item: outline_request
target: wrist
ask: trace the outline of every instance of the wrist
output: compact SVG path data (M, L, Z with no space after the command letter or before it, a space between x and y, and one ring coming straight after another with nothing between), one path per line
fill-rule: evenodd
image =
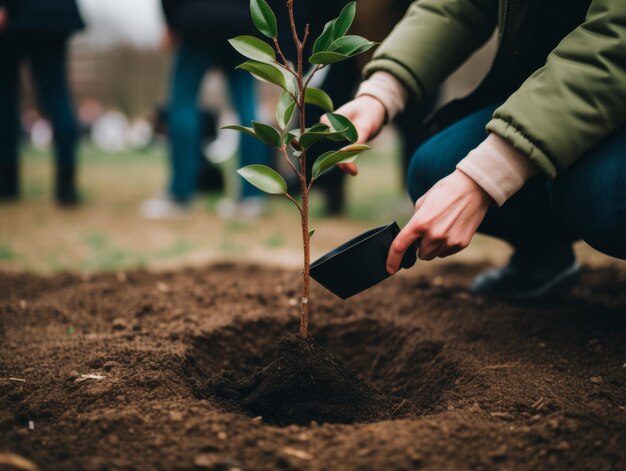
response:
M385 110L386 120L389 121L393 120L397 114L403 111L408 100L408 94L402 83L391 74L383 71L375 72L368 80L361 83L356 95L357 97L368 96L375 98L381 103Z
M463 186L467 189L463 192L473 195L479 199L486 205L490 205L494 203L493 198L486 192L484 188L471 177L461 170L457 168L453 173L457 179L463 180Z
M370 112L372 117L381 119L376 120L381 122L381 126L387 122L388 115L387 110L381 100L374 96L367 94L363 94L356 97L356 100L358 100L363 104L364 108Z
M498 206L502 206L510 197L522 188L527 180L538 173L538 169L527 157L498 135L492 133L475 149L457 165L457 169L461 171L479 185L493 200Z

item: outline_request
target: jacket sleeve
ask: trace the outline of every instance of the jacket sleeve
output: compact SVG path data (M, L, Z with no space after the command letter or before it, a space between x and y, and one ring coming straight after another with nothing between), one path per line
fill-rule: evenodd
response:
M498 134L526 155L546 173L553 177L585 154L608 135L626 122L626 8L623 1L607 0L593 0L584 23L564 38L547 59L545 66L537 71L500 107L495 111L493 119L487 126L487 130Z
M364 70L366 79L377 71L389 72L401 81L412 94L418 103L438 88L443 80L457 68L477 49L488 40L496 25L498 12L498 0L417 0L410 7L405 16L377 50L372 61L367 64Z

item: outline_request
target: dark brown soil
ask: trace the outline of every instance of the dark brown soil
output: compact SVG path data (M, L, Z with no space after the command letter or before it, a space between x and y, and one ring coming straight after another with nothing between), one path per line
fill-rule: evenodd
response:
M226 401L226 407L255 416L260 416L265 422L278 425L298 424L307 426L313 421L321 423L342 423L369 422L382 419L392 404L358 378L355 374L344 367L340 361L318 345L311 337L304 339L296 335L292 335L281 340L275 357L269 365L247 377L239 378L236 371L223 372L210 380L208 393Z
M222 265L167 274L134 273L88 277L65 275L49 278L0 273L0 463L8 461L7 452L26 458L43 470L188 469L304 469L308 470L483 469L626 469L626 272L617 269L585 270L584 285L570 294L541 303L517 304L481 300L461 288L480 267L450 266L437 276L392 279L344 303L316 286L313 291L312 334L320 348L299 341L279 339L297 330L298 273L246 266ZM316 371L313 382L306 379L305 371ZM268 383L278 387L266 395Z

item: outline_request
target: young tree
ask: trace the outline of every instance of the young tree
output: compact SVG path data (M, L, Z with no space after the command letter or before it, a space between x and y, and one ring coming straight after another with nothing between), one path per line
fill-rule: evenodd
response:
M276 120L279 129L259 122L252 122L252 127L233 125L225 128L244 132L277 149L299 180L301 193L300 202L289 194L284 178L272 168L262 165L249 165L238 170L239 174L250 183L266 193L284 195L298 208L301 218L304 260L300 326L299 334L306 338L308 333L310 278L310 241L314 231L309 229L309 192L314 181L337 164L354 161L368 146L355 143L359 137L355 128L347 117L334 113L333 101L324 91L308 86L315 74L327 66L348 59L371 49L376 44L361 37L347 34L356 14L356 1L345 6L338 17L328 22L314 44L309 61L312 70L305 71L304 49L309 37L309 24L305 26L302 37L298 34L294 16L294 0L286 0L291 32L296 51L296 64L292 65L283 54L277 36L277 22L275 14L265 0L251 0L250 5L252 19L257 29L272 41L273 47L264 40L251 36L240 36L229 40L230 44L248 60L237 67L250 73L259 80L277 85L282 89L276 108ZM312 168L312 174L307 176L307 160L314 144L323 139L334 141L346 141L350 144L338 150L327 152L317 157ZM309 128L305 128L306 104L320 107L325 113L328 124L316 124ZM299 127L290 130L289 126L297 108L299 119Z

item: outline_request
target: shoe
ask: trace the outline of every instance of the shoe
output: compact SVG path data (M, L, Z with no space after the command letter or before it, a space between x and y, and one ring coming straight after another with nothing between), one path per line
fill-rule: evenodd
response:
M219 201L216 209L218 216L224 219L233 219L237 218L244 219L257 219L265 214L266 207L265 198L253 197L249 197L236 201L225 198Z
M17 164L13 162L9 163L0 163L0 202L12 202L17 201L19 196L18 171Z
M161 195L143 202L140 209L141 214L145 219L152 220L175 220L185 218L189 213L189 204L177 201L168 195Z
M58 205L62 207L73 207L80 204L80 198L77 191L75 182L76 178L76 169L75 165L60 165L56 167L55 182L55 199Z
M57 192L55 197L57 205L61 207L68 208L79 206L81 202L81 200L77 192L74 188L70 188L61 192Z
M17 192L1 191L0 191L0 203L13 203L19 200L19 196Z
M580 279L580 267L570 246L565 249L556 250L541 258L526 256L518 252L513 255L506 266L487 272L476 277L471 290L476 294L484 296L510 299L527 300L537 299L571 287L578 283Z

